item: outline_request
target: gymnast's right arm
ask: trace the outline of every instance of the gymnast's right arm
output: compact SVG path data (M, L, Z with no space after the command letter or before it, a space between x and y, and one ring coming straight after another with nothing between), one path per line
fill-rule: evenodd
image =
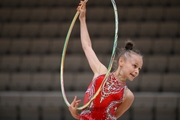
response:
M90 37L88 31L86 21L86 2L82 1L81 0L80 4L77 9L78 10L80 14L79 17L80 23L80 27L81 39L82 47L86 56L90 66L94 74L94 77L96 77L100 75L101 74L102 74L106 73L107 69L99 60L96 55L93 49L92 50L92 45ZM81 7L79 6L84 5Z
M101 74L102 74L106 73L107 69L99 60L96 55L93 49L92 50L92 45L89 34L87 29L86 20L86 2L81 1L77 9L79 11L80 15L79 14L80 26L81 39L82 47L83 49L90 66L94 74L94 78ZM77 109L78 106L80 101L75 99L77 98L75 97L73 101L69 107L69 110L74 118L77 119L78 119L79 115ZM80 6L83 5L82 7Z

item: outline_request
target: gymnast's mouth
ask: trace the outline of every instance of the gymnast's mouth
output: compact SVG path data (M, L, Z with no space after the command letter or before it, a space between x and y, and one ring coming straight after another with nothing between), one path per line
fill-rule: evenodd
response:
M129 74L133 77L135 77L135 75L131 73Z

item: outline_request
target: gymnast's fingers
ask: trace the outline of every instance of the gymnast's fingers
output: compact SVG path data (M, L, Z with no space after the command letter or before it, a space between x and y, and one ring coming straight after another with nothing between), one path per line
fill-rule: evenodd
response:
M79 105L80 101L81 100L77 100L75 106L76 109Z

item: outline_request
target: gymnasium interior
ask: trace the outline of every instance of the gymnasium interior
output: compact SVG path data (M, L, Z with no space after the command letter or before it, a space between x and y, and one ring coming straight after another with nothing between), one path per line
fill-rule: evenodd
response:
M0 120L74 120L69 111L62 96L60 82L60 70L63 47L70 26L76 12L79 0L0 0ZM117 49L123 47L126 40L131 39L143 55L144 64L139 76L133 82L127 81L128 88L134 93L135 99L132 105L118 120L180 120L180 0L115 0L118 12L118 34ZM89 0L87 4L87 25L94 49L101 62L108 66L110 62L114 42L115 22L114 11L112 5L111 0ZM64 87L68 101L71 102L75 95L81 100L80 106L82 106L85 91L92 79L93 75L81 46L80 39L79 20L77 18L72 31L67 48L64 64Z

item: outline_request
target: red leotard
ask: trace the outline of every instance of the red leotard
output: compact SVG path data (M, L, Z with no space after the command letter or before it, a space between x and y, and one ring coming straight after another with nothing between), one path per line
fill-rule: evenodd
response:
M90 104L87 108L83 109L79 117L79 120L116 120L116 118L114 114L117 108L122 102L125 95L126 84L121 82L115 78L114 74L112 73L110 73L104 86L100 92L97 96ZM103 74L94 79L89 86L85 94L84 100L84 104L88 102L96 92L101 84L105 76L105 74Z

